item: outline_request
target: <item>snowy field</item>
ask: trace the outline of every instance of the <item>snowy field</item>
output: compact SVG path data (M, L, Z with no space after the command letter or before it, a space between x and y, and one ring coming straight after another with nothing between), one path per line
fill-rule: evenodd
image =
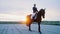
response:
M38 25L36 24L32 24L31 26L33 27L31 29L33 30L31 32L29 31L27 26L24 24L0 24L0 34L40 34L38 31L38 27L37 29ZM42 34L60 34L60 26L52 25L41 25L41 30Z

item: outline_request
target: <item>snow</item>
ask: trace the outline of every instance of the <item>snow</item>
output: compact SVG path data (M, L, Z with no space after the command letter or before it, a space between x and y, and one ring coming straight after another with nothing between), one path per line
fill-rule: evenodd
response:
M27 26L24 24L0 24L0 34L40 34L38 31L38 25L36 24L32 24L31 27L32 31L29 31ZM60 26L52 25L41 25L41 30L42 34L60 34Z

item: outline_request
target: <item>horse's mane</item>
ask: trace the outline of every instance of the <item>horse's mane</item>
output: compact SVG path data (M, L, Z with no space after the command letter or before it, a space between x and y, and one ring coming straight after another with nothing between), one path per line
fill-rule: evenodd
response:
M39 16L37 17L41 16L44 16L45 12L45 9L40 9L37 15Z

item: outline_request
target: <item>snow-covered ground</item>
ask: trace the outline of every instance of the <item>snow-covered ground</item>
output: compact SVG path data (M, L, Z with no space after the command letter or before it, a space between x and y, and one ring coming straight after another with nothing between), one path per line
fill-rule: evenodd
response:
M27 26L24 24L0 24L0 34L40 34L38 31L38 25L37 24L33 24L31 25L32 27L31 26L32 31L31 32L29 31ZM42 34L60 34L60 26L52 25L41 25L41 30Z

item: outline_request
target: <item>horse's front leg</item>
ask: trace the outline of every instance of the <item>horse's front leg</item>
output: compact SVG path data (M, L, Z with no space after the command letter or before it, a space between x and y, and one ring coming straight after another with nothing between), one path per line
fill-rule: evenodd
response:
M38 31L41 32L40 29L40 22L38 22Z
M40 33L41 34L43 34L41 32L40 25L42 23L38 22L38 30Z

